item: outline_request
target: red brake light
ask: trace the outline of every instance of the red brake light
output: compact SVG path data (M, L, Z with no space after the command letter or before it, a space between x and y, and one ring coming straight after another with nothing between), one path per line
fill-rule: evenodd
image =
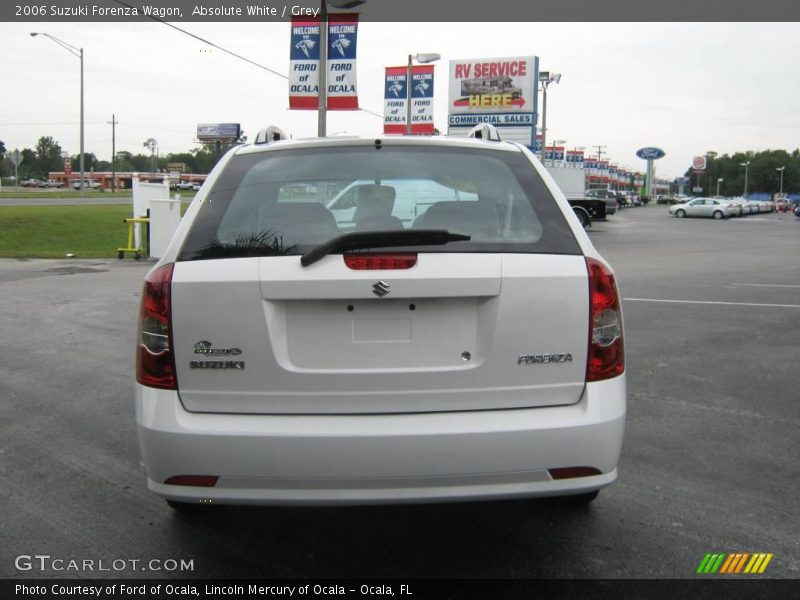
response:
M347 267L353 270L377 270L408 269L416 265L417 261L417 253L403 253L381 254L376 253L374 254L344 254L344 261Z
M592 467L563 467L561 468L557 468L549 469L549 473L554 480L576 478L581 477L594 476L602 474L600 470Z
M200 487L214 487L218 480L218 476L188 475L181 475L168 478L165 482L165 484L174 485L178 485Z
M624 349L621 312L619 298L614 276L604 264L594 258L586 258L589 281L590 303L589 348L586 377L587 382L598 381L618 376L624 372Z
M136 356L136 378L139 383L147 386L165 389L177 389L174 358L172 349L171 310L171 281L174 265L170 263L154 271L146 278L142 294Z

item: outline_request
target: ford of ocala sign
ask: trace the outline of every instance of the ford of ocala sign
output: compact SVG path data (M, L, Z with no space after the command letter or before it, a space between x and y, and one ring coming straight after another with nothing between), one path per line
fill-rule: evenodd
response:
M665 152L661 149L656 147L645 147L637 150L636 155L640 158L646 160L652 160L659 159L665 156Z

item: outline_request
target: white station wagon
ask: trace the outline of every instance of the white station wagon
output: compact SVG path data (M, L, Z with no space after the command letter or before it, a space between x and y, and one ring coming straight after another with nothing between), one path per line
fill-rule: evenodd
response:
M190 206L164 256L147 275L143 293L136 356L136 422L150 489L178 509L206 503L299 505L426 502L557 496L576 502L589 501L616 478L624 428L626 396L621 305L613 271L594 248L562 193L533 154L521 144L500 141L492 127L478 126L469 139L437 137L338 138L288 141L275 127L262 131L254 144L236 147L224 156ZM327 205L344 189L353 192L353 213L338 222ZM419 215L409 204L409 185L421 185ZM403 203L396 203L396 186L402 186Z

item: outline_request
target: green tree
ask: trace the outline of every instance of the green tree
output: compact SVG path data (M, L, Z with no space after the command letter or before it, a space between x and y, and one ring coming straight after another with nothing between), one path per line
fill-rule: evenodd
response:
M800 148L790 153L784 150L767 150L759 152L747 151L721 155L707 154L707 170L698 177L690 167L684 176L691 177L693 187L699 184L703 188L702 195L715 195L718 178L723 180L720 184L720 194L726 196L737 196L744 193L745 183L745 170L747 170L747 193L765 193L773 195L780 191L780 174L779 167L785 167L783 174L783 193L800 193ZM749 162L747 169L742 165Z
M84 152L84 168L85 174L94 170L102 170L97 166L98 161L96 155L93 153ZM73 172L79 172L80 168L80 154L71 156L72 168Z
M0 177L4 177L9 175L13 170L13 165L6 158L6 153L7 151L4 142L0 139Z
M192 164L194 173L201 174L208 174L213 168L221 155L218 156L213 146L205 145L200 147L192 149L191 153L195 156Z
M42 176L36 163L36 155L33 150L26 148L20 151L22 159L18 169L18 173L20 180L32 178L40 178Z
M37 167L40 177L46 178L49 171L59 171L63 169L62 150L60 145L51 136L44 136L39 138L35 150Z
M120 151L116 153L116 170L120 172L131 172L136 170L133 164L133 156L130 152L126 151Z

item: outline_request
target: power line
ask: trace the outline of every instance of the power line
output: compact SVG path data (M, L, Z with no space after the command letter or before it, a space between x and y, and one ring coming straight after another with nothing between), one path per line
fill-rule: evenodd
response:
M79 122L61 122L39 123L20 123L0 123L0 126L8 127L13 126L46 126L69 125L79 125ZM91 122L87 121L86 124L101 124L103 121L99 121Z
M247 62L256 67L267 71L280 77L288 80L288 76L282 74L272 69L220 46L210 41L174 25L152 14L147 15L149 18L190 36L206 44ZM113 0L117 3L131 9L135 9L135 7L121 0Z
M269 72L284 79L289 80L288 76L274 70L252 60L227 49L217 44L181 28L161 18L154 15L146 15L151 19L163 24L228 54L244 61L256 67ZM377 113L373 111L363 108L359 108L359 110L383 119L383 115ZM121 0L113 0L117 3L132 9L135 7Z

